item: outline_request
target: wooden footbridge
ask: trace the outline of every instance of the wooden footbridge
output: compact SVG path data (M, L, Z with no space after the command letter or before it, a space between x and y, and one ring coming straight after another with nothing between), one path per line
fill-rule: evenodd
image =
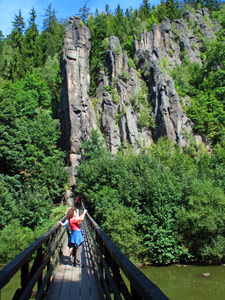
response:
M144 299L159 300L164 300L168 299L157 286L153 283L136 267L127 258L101 229L91 217L88 213L82 225L82 229L84 238L82 257L83 268L75 268L69 258L69 253L67 245L67 236L64 229L57 224L20 254L0 271L0 290L20 271L20 286L16 288L13 300L19 299L22 300L30 299L63 300L71 299L76 300L99 300L103 299L134 300ZM9 300L2 298L0 292L0 300Z

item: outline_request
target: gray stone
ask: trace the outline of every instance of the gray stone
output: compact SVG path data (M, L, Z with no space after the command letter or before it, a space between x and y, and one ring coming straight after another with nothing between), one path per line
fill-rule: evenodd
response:
M93 104L89 96L90 81L89 62L89 57L91 49L91 38L89 30L81 21L79 17L71 17L66 30L61 61L62 79L63 79L60 105L60 117L62 133L61 142L68 155L68 165L70 169L70 186L76 185L76 169L80 162L82 150L82 142L89 137L92 129L96 129L101 133L107 147L113 154L117 153L121 146L131 145L135 152L143 151L143 147L149 147L152 142L163 136L168 137L182 147L188 146L189 142L186 136L193 135L197 144L208 143L203 135L195 135L192 129L193 125L191 121L185 114L182 108L181 101L186 105L190 105L190 98L180 99L175 88L173 80L168 71L176 66L182 64L184 53L190 61L201 64L201 60L199 48L201 42L194 32L200 28L202 32L202 38L208 37L212 39L216 31L220 30L220 26L216 22L210 20L208 10L204 8L193 13L185 12L182 19L171 22L166 17L159 26L154 22L150 33L144 29L138 40L135 35L133 40L135 68L130 62L126 54L122 50L119 39L114 36L108 37L109 45L105 57L104 71L99 72L98 86ZM141 113L146 112L155 120L155 127L151 128L149 124L141 122ZM162 67L163 61L168 63ZM144 88L145 84L147 88L147 94ZM194 27L190 26L190 22Z
M61 125L62 137L61 142L63 147L67 152L68 156L68 164L71 168L70 184L72 186L76 184L74 172L77 165L79 155L81 154L82 148L81 144L90 134L91 130L97 128L94 110L89 97L90 76L89 71L89 56L91 48L90 35L89 29L85 25L81 25L80 18L78 17L72 17L66 29L64 44L61 60L61 66L63 82L62 83L62 90L59 110Z

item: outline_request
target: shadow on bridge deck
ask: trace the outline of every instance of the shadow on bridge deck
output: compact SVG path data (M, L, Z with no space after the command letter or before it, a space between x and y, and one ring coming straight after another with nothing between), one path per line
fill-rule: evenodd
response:
M85 239L83 244L82 255L82 264L84 264L84 268L74 268L71 261L69 259L69 249L67 245L67 239L63 247L63 254L54 274L48 293L45 299L48 300L65 300L70 299L76 300L80 299L85 300L100 300L104 298L100 285L98 278L96 278L90 257L90 253Z

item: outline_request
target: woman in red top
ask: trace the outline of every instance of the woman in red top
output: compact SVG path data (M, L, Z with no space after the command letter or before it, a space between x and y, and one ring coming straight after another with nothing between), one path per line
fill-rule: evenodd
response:
M69 210L67 214L67 217L69 221L71 229L71 233L69 239L69 245L75 249L74 258L74 266L77 267L82 267L81 260L82 243L84 239L80 228L80 224L83 220L87 211L85 208L84 212L79 216L79 211L75 208L73 208Z

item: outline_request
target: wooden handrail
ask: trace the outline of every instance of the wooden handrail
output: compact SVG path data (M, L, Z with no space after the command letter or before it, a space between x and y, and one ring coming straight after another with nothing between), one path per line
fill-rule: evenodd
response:
M13 299L29 299L34 287L37 282L38 284L37 291L34 292L36 294L36 298L41 298L40 294L45 294L50 281L51 276L55 266L57 263L59 255L59 251L61 250L63 242L65 236L65 230L58 223L47 232L34 242L14 259L2 269L0 271L0 290L6 285L19 270L21 270L21 281L20 288L16 292ZM36 256L34 260L32 258L36 252ZM46 270L45 275L43 273L44 270ZM61 220L64 221L65 217Z
M149 300L168 300L161 290L144 275L120 250L107 235L91 217L87 212L82 228L88 248L90 252L94 272L99 279L102 289L105 295L106 299L127 300L138 300L142 299ZM21 270L21 287L16 292L13 299L28 300L33 292L35 295L36 299L42 299L47 292L54 269L58 261L60 251L63 245L64 237L66 237L65 228L61 228L59 224L57 224L27 248L0 271L0 290L4 287L19 270ZM37 282L37 291L33 291L34 287ZM36 258L32 260L33 254L36 254ZM45 275L42 273L45 269ZM123 278L126 277L126 282ZM62 220L64 222L65 216Z
M92 254L92 258L94 265L96 265L95 271L100 280L107 299L131 299L136 300L140 299L153 300L168 300L167 296L151 281L130 261L112 241L107 235L91 217L87 212L84 224L84 232L85 232L89 248ZM122 274L126 276L126 278L130 285L128 288L123 278ZM113 293L114 298L110 297Z

